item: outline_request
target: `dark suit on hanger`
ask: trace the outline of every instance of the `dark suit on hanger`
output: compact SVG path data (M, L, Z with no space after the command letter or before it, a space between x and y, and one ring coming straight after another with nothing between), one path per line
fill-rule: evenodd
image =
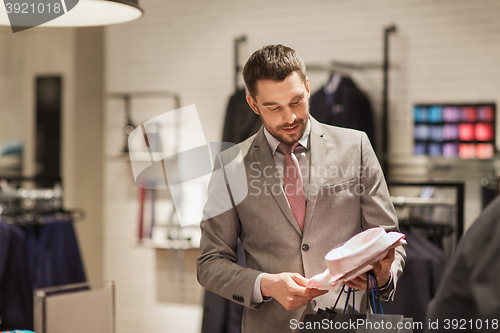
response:
M322 88L312 95L310 99L310 114L321 123L360 130L365 132L368 136L374 149L376 148L375 133L372 108L368 99L365 94L361 91L349 77L343 77L333 95L333 99L325 93L324 89Z
M231 96L227 107L225 120L222 139L225 142L239 143L258 132L262 124L258 115L251 109L246 100L246 90L244 89L239 89Z
M424 322L426 309L428 303L435 294L443 273L446 261L446 257L443 251L433 243L416 233L401 227L401 232L405 233L405 237L408 243L406 250L407 256L403 273L398 282L398 287L395 293L393 301L381 303L385 314L400 314L407 318L413 318L413 322ZM415 328L414 333L422 332L422 330Z
M243 310L243 306L228 300L217 294L207 290L206 289L204 299L204 306L201 333L241 333L241 323ZM246 100L246 90L243 88L237 90L230 98L227 108L223 132L222 141L225 142L239 143L258 132L262 124L258 115L251 109ZM238 246L238 264L243 267L247 267L243 252L243 247L239 241Z

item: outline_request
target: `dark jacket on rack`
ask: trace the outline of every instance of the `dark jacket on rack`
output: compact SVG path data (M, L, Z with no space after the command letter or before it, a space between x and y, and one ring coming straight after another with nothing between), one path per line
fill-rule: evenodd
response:
M443 273L446 261L446 257L443 251L435 244L425 238L410 230L401 228L401 231L405 233L405 237L408 243L406 250L407 256L404 270L398 282L398 287L395 293L393 301L385 302L382 305L385 314L400 314L408 318L413 318L413 322L424 322L426 308L429 302L435 294ZM415 327L413 333L418 333L423 331Z
M258 115L251 109L246 100L246 89L238 89L230 98L227 108L222 138L223 142L239 143L256 133L260 128L262 124Z
M222 138L222 142L240 143L256 133L262 125L262 123L258 115L251 109L246 100L246 89L239 89L231 96L227 106L226 114ZM205 290L204 306L202 324L202 333L240 333L243 309L242 305L232 302L210 291ZM241 266L246 267L243 248L239 241L238 250L238 262Z
M73 220L69 218L45 217L44 225L28 225L22 226L28 247L28 259L33 289L85 282L86 280L82 261L78 244L74 230Z
M331 94L326 94L324 88L319 90L310 97L310 114L321 123L360 130L365 132L368 136L375 151L376 150L375 131L372 110L369 100L366 96L355 84L350 77L342 77L337 89L333 92L333 99Z
M18 329L29 330L33 330L33 297L31 285L29 278L28 261L28 253L24 233L18 226L6 223L2 221L0 224L0 331Z
M75 233L74 234L73 219L55 216L45 216L42 224L36 223L27 223L21 226L0 222L0 330L26 329L33 330L33 291L38 288L50 287L76 283L85 282L85 274Z

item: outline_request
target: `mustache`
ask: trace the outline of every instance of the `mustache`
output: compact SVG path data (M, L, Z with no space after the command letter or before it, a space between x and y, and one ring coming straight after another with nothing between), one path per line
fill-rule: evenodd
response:
M303 123L305 122L301 120L298 120L294 121L294 122L290 124L286 124L282 126L279 127L279 129L286 128L294 127L295 126Z

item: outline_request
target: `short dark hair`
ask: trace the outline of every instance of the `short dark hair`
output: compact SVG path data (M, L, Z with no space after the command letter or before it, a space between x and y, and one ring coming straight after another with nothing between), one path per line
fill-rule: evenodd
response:
M297 72L305 86L306 82L306 71L304 63L295 50L291 48L279 44L277 45L268 45L261 48L253 53L245 64L243 71L243 77L248 91L251 96L255 98L256 94L256 84L258 79L268 79L282 81L295 71Z

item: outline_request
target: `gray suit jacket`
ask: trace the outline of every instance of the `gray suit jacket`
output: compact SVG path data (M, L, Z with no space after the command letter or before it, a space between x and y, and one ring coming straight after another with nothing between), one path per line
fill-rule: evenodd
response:
M382 226L388 231L398 231L397 219L379 163L365 133L358 131L321 124L311 117L310 152L309 174L302 175L309 178L309 194L307 202L304 232L300 230L283 192L270 149L262 128L258 133L240 144L219 154L216 160L215 170L221 170L228 185L224 187L226 194L210 190L217 187L213 176L209 186L209 196L205 209L208 217L201 223L202 235L197 267L198 280L204 287L246 307L243 315L242 333L267 332L292 332L290 323L292 319L299 320L307 313L312 313L319 307L333 306L336 294L331 292L315 299L306 306L293 311L288 311L274 300L256 305L251 303L252 292L256 278L261 273L297 272L308 278L323 272L327 268L324 256L332 249L340 245L356 234L371 227ZM392 269L393 280L384 296L389 297L393 291L404 264L405 254L403 247L398 247ZM242 184L242 179L234 181L235 176L229 173L239 164L245 168L248 193L244 199L235 199ZM237 240L239 236L243 244L248 269L237 265ZM231 200L231 208L213 217L213 207L222 207L228 204L223 202L228 196ZM360 309L359 296L355 308ZM234 157L241 150L240 159ZM342 299L338 306L343 306Z

